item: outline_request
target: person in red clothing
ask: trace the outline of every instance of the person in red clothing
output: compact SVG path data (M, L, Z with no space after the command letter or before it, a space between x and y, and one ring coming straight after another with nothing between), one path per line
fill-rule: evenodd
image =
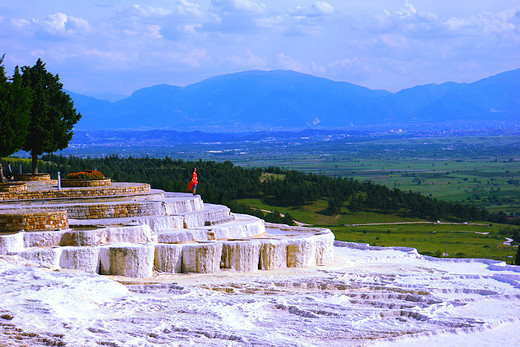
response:
M193 190L193 195L196 195L196 190L198 182L197 177L196 168L193 168L192 173L192 179L188 185L188 190Z

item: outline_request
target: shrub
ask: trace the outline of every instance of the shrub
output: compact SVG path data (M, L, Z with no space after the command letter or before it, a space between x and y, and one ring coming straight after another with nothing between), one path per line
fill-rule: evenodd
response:
M104 174L102 172L98 171L90 170L85 170L87 171L70 173L67 176L68 179L102 179L104 178Z

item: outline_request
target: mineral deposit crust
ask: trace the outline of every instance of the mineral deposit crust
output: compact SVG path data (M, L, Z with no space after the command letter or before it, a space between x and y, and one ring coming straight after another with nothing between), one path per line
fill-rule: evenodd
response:
M11 193L0 193L0 254L18 256L38 263L60 268L76 269L91 273L139 278L151 277L164 273L213 273L221 271L247 272L322 265L332 263L334 235L327 229L314 229L277 225L281 232L270 234L263 220L251 216L232 213L226 206L205 204L198 195L151 190L149 185L126 183L112 183L111 187L65 188L58 189L52 182L27 181L27 192ZM54 218L57 211L64 216L64 223L54 224L46 222L45 218ZM4 222L22 214L27 217L18 226ZM34 225L23 224L35 219Z

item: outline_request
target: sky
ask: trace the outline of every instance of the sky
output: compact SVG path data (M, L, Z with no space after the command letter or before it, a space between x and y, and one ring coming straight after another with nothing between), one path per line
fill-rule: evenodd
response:
M58 74L65 89L81 94L97 96L104 94L129 95L135 90L158 84L185 86L213 76L249 70L291 70L331 79L394 92L417 85L449 82L473 82L502 72L520 68L520 2L516 0L330 0L324 1L290 0L160 0L138 1L108 0L0 0L0 54L5 54L4 64L8 74L12 74L15 66L33 66L40 57L50 73Z

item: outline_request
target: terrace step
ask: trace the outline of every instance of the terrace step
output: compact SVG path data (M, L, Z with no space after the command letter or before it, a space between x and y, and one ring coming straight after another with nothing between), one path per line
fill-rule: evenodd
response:
M287 226L280 226L280 233L267 233L264 221L256 217L232 213L228 207L220 205L205 204L199 196L186 193L168 193L158 190L150 190L148 185L115 183L108 191L106 187L58 189L47 183L27 182L27 192L20 192L15 198L7 193L0 193L13 199L0 203L0 255L16 255L29 260L57 267L76 269L94 273L134 277L151 277L158 272L171 273L189 272L210 273L226 270L244 272L292 267L313 266L329 263L333 260L332 246L335 237L329 229L292 228ZM60 213L62 224L54 222L56 213Z

